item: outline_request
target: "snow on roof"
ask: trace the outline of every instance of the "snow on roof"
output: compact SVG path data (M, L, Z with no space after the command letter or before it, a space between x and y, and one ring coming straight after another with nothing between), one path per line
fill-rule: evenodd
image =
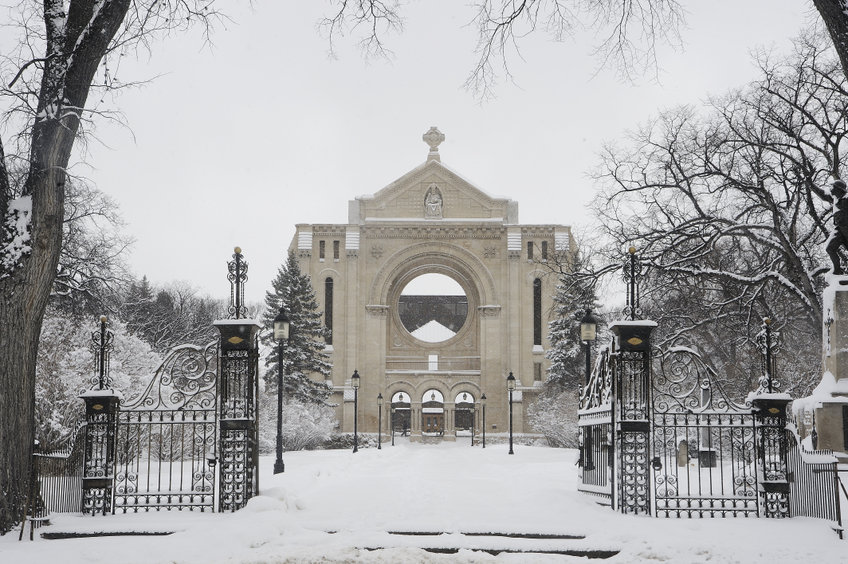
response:
M443 325L434 320L432 320L410 333L416 338L425 342L436 343L444 341L449 339L456 335L456 333Z

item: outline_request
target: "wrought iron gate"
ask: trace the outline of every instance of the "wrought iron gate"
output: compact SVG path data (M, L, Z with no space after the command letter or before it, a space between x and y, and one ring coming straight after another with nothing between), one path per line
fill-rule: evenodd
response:
M612 371L610 362L609 351L604 351L598 358L590 383L583 390L580 400L578 420L578 443L580 447L580 458L578 462L581 473L581 480L577 489L600 497L603 503L612 504L614 459L612 392Z
M217 384L218 346L217 341L204 346L184 345L171 351L145 390L122 407L118 413L116 450L114 510L133 511L167 508L213 510L215 501L215 473L218 420L217 415Z
M657 364L652 377L652 435L654 495L655 515L660 516L697 516L701 517L752 516L758 515L757 460L755 418L750 407L737 405L727 397L717 381L715 374L693 350L678 348L656 356Z

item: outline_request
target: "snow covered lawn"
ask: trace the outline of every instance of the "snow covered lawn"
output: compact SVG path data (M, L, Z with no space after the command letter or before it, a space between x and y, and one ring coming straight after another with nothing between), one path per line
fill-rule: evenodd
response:
M61 515L45 531L175 531L169 536L113 536L59 540L17 541L17 532L0 537L0 563L195 563L374 562L398 564L416 562L588 562L586 557L552 554L490 553L470 550L620 551L615 556L598 562L742 563L807 562L821 564L848 562L848 541L841 541L824 522L804 518L776 521L761 519L661 519L619 515L576 490L575 451L516 445L514 456L507 455L507 445L470 446L464 441L439 445L403 444L378 450L293 452L285 454L286 473L275 476L271 473L273 458L262 458L260 494L245 509L233 514L204 514L185 511L93 517ZM529 534L576 538L517 538L506 534ZM422 547L460 550L451 554L425 552ZM390 533L442 533L427 535L395 534Z

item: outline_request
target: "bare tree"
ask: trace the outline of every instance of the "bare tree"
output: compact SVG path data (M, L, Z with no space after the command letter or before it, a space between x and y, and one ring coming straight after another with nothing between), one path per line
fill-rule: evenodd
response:
M644 285L653 317L664 322L666 344L695 335L704 346L711 331L715 351L732 341L749 346L764 316L774 317L781 330L796 343L807 342L809 347L793 347L794 351L811 351L802 389L818 370L823 274L829 267L822 247L830 232L831 197L824 187L845 168L845 137L848 126L848 85L839 62L822 40L810 35L796 41L793 57L773 62L760 55L761 78L746 88L711 101L703 112L690 107L667 111L631 136L625 148L607 147L599 178L607 187L593 204L612 241L639 243L640 257L650 271Z
M7 532L21 516L33 440L33 411L37 346L43 317L61 255L66 186L69 165L75 144L88 121L103 111L99 103L89 107L89 94L121 87L114 70L119 55L139 47L147 48L152 41L172 31L183 30L195 24L208 27L218 16L211 0L48 0L39 3L26 0L9 9L20 30L19 48L0 59L1 95L9 105L1 117L6 129L12 129L12 153L7 156L4 143L0 142L0 344L5 356L0 366L0 429L0 532ZM9 180L9 162L20 163L25 172L18 192Z
M626 80L657 67L656 49L659 44L680 44L679 30L685 25L685 0L474 0L475 15L469 24L477 29L477 62L466 80L466 86L482 99L490 97L500 76L511 79L509 60L520 55L520 40L541 30L557 41L569 36L577 29L586 28L595 32L600 39L593 49L603 65L612 64ZM398 0L334 0L334 12L318 23L329 35L332 49L333 40L347 31L360 32L359 44L367 55L385 55L390 52L383 37L387 32L401 32L403 21ZM844 0L811 0L829 34L838 55L843 74L848 75L848 12Z

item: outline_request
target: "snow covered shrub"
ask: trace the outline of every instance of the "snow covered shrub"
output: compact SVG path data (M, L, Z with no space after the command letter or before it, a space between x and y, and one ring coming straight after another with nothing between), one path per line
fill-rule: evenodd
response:
M286 451L303 450L310 450L319 446L330 437L336 425L334 409L329 406L312 402L304 402L297 399L284 399L282 427L283 446ZM260 452L267 454L275 452L276 444L277 403L275 394L262 393L260 400Z
M36 426L36 437L45 451L62 447L77 423L84 415L84 404L78 397L81 392L93 388L98 373L92 348L92 332L99 330L99 320L72 317L52 309L45 315L41 333L36 368L35 412ZM125 398L139 392L152 376L162 360L146 343L129 334L122 323L109 321L109 327L114 333L113 348L110 355L109 372L112 382L112 388L122 393Z
M528 419L534 431L544 434L550 446L559 447L576 448L577 416L578 404L577 389L570 387L553 386L548 383L548 387L528 409Z

